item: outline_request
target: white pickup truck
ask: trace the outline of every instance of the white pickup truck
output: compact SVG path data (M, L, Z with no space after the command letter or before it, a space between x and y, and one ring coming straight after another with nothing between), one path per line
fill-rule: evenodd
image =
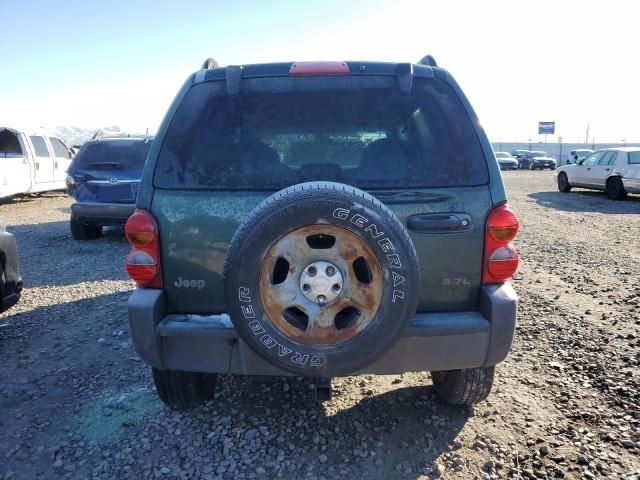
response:
M65 183L66 173L73 155L63 141L56 137L39 134L29 134L5 127L0 127L0 199L18 194L40 192L54 190L63 190L67 187Z

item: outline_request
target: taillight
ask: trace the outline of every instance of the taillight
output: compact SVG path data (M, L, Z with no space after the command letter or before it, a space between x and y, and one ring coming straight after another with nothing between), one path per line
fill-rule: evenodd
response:
M487 220L485 241L483 277L482 284L489 284L502 283L512 277L516 271L519 263L519 256L517 250L509 244L517 235L519 228L519 223L514 213L505 205L501 205L493 210L490 214Z
M126 267L129 275L140 287L147 288L162 288L163 285L161 272L158 228L154 218L149 212L140 209L136 209L127 222L125 228L125 234L129 242L133 248L126 258Z

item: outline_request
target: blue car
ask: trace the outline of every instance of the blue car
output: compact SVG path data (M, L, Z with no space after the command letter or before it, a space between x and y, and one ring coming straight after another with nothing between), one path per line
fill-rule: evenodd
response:
M134 212L136 199L143 168L152 139L148 137L142 138L118 137L92 139L84 144L70 165L66 181L69 193L76 201L71 207L70 227L73 238L77 240L86 240L98 238L102 233L102 226L124 225L129 217Z

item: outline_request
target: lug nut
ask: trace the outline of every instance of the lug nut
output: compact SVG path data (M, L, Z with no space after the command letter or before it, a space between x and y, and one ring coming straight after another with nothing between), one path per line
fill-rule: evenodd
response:
M303 284L302 287L304 291L309 291L311 287L310 286L309 284Z
M307 270L307 273L311 276L315 276L317 274L317 270L316 267L312 266L309 266Z
M334 284L332 287L332 289L333 291L338 292L341 288L339 284Z
M318 303L322 304L326 303L326 297L323 295L318 295L317 300Z
M331 277L332 276L334 275L336 270L335 269L333 266L328 266L325 271L326 275Z

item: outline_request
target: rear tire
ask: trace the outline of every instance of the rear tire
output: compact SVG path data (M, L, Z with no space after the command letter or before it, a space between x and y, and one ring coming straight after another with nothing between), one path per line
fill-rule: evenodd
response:
M621 200L625 198L627 194L624 188L622 181L619 177L614 177L607 180L606 187L606 193L608 197L614 200Z
M81 240L79 241L90 240L95 239L100 237L102 233L102 227L98 225L91 224L87 225L72 217L70 220L70 228L72 236L75 240Z
M217 374L168 370L162 370L152 367L152 373L158 396L165 404L171 408L185 408L201 404L210 399L214 395L217 378Z
M568 180L566 173L562 172L558 175L557 184L558 182L558 190L565 193L570 191L572 187Z
M494 376L495 366L483 367L467 369L446 371L431 372L432 377L436 392L441 399L448 403L456 405L472 405L485 400L491 392Z

